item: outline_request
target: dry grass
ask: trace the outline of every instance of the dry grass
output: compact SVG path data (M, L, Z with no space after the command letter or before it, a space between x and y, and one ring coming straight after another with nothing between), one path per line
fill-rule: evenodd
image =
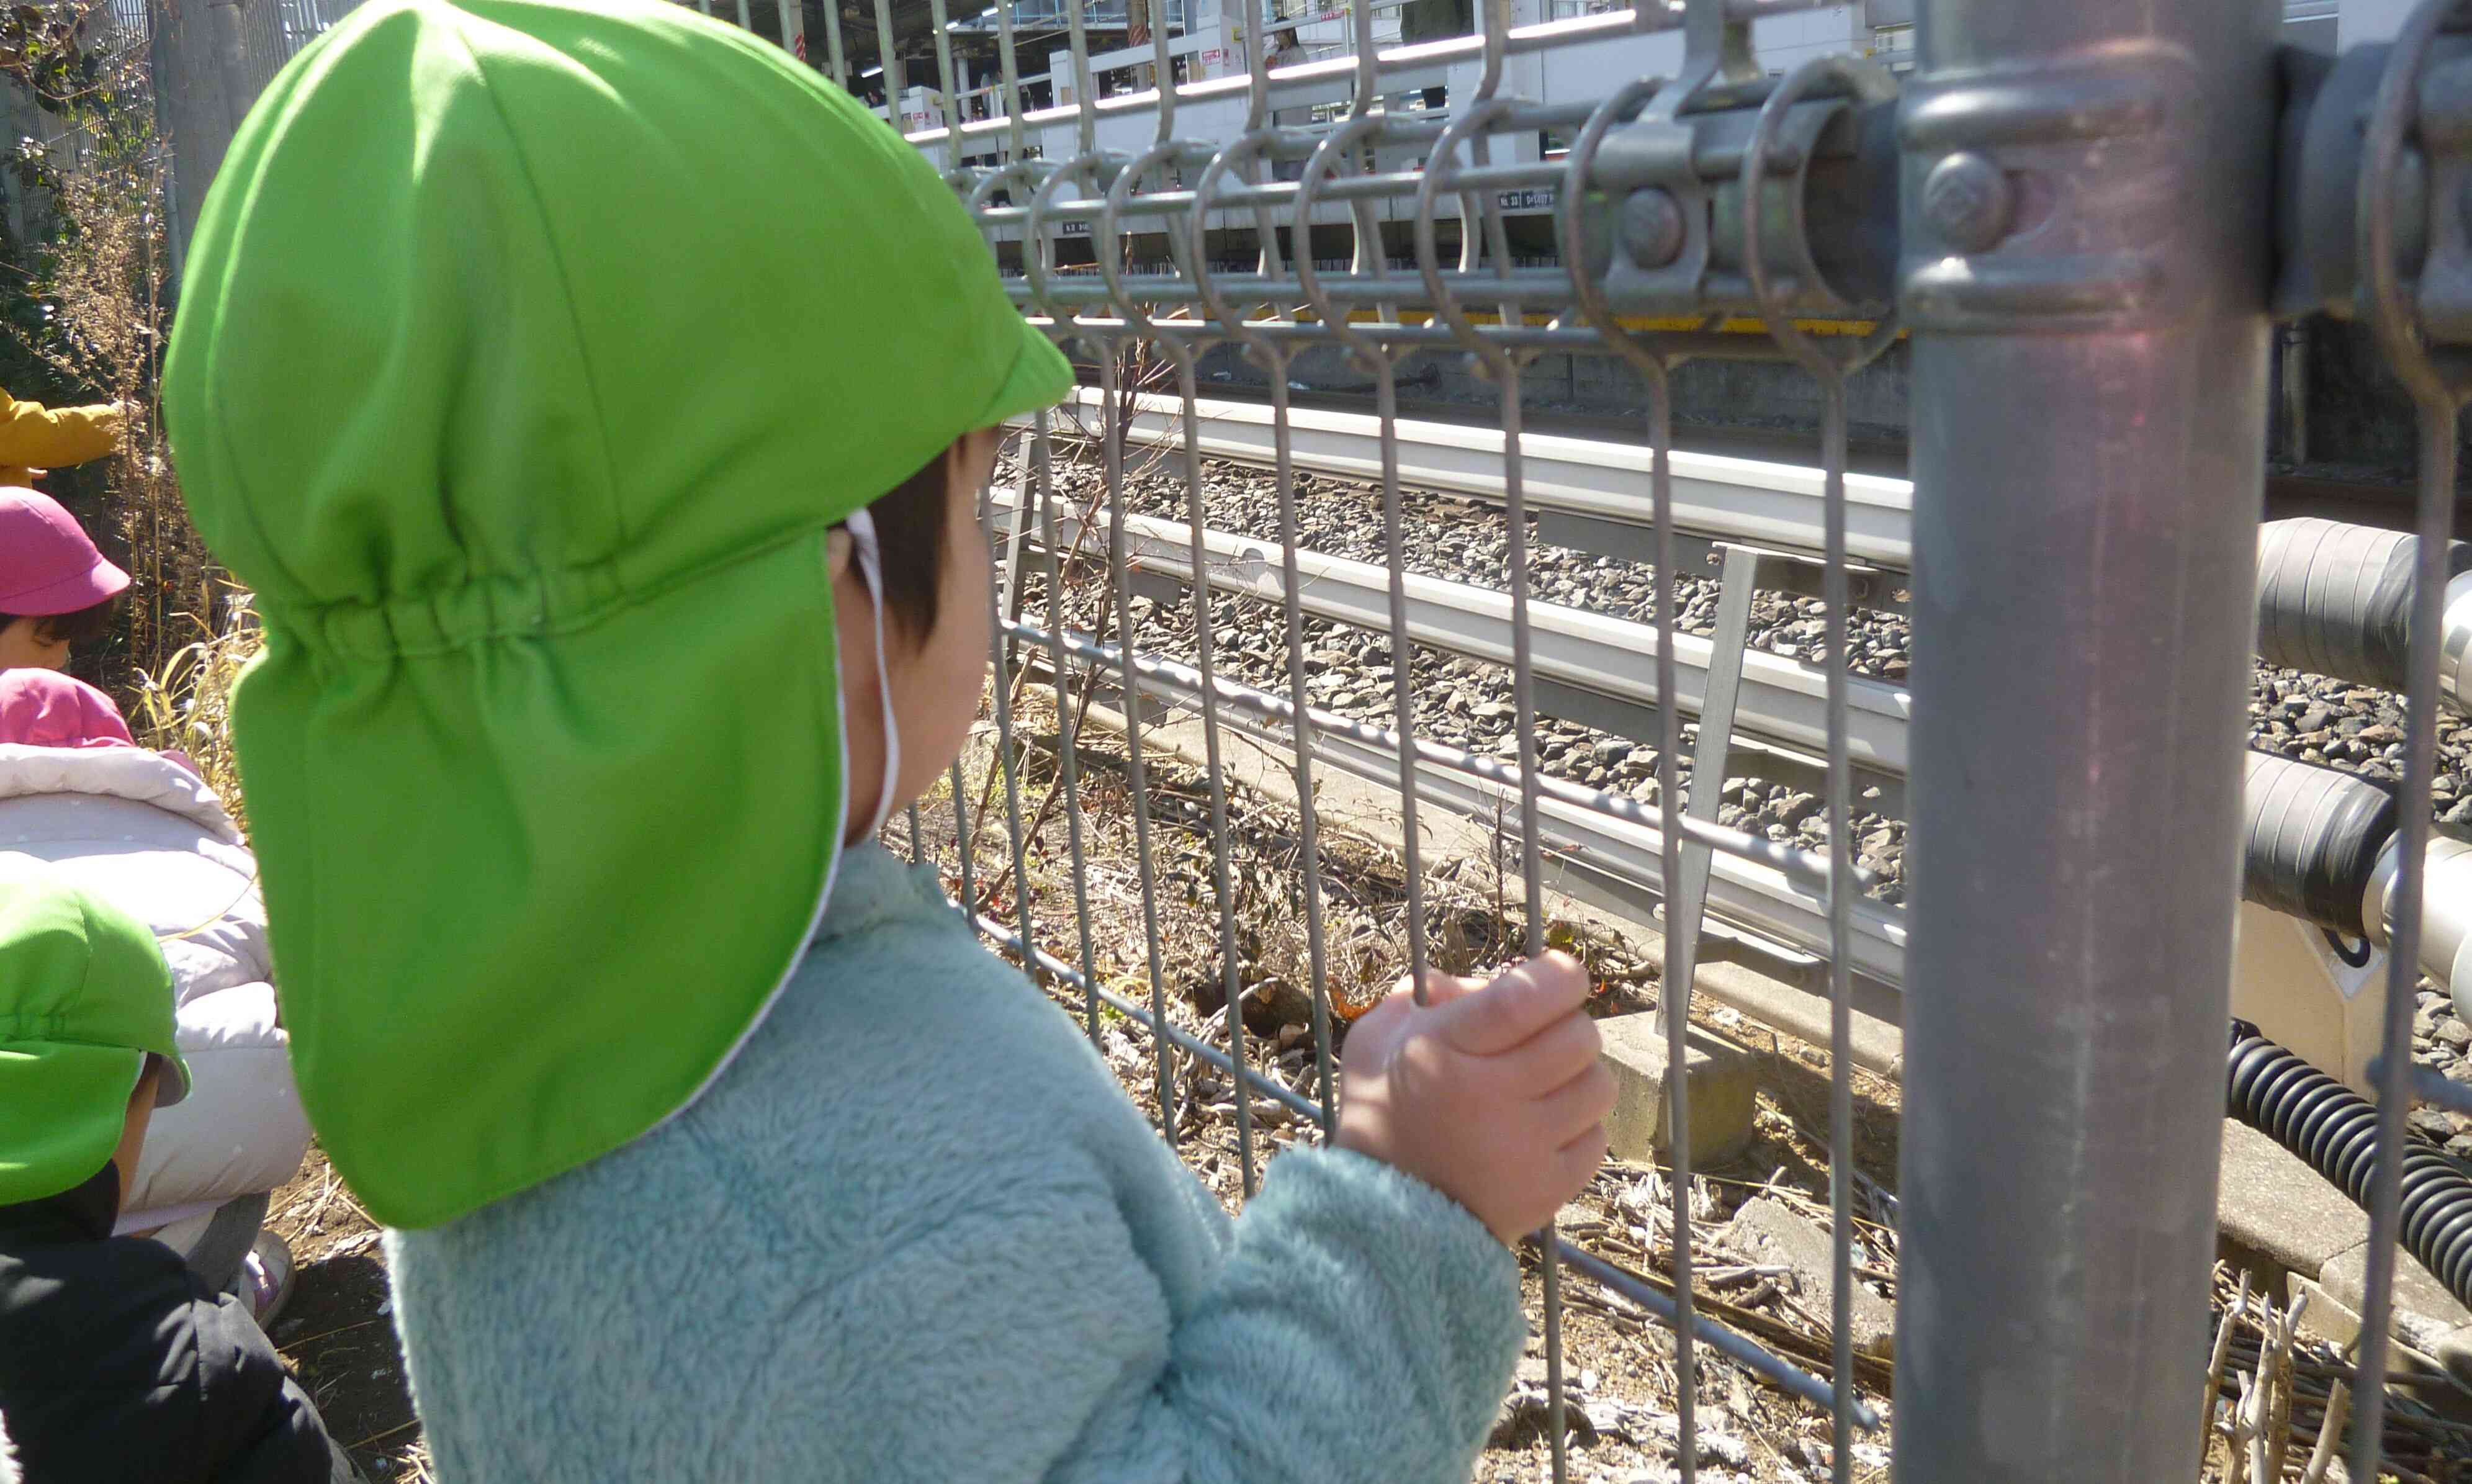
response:
M290 1244L300 1273L293 1299L271 1336L320 1410L329 1432L373 1481L411 1481L430 1479L428 1455L411 1402L408 1380L393 1327L381 1230L360 1207L323 1155L314 1147L298 1175L273 1196L267 1225Z
M170 324L165 152L158 148L143 47L123 54L79 60L72 86L56 88L55 109L69 122L73 167L54 170L43 156L20 156L40 186L50 231L29 281L15 288L40 303L40 331L20 337L27 351L89 401L120 403L127 419L122 444L79 481L100 485L100 513L86 517L100 543L131 571L123 647L105 657L93 678L127 701L135 695L140 677L164 675L191 644L220 640L234 620L226 581L188 519L164 432L158 383Z
M247 591L226 587L219 625L189 618L200 636L173 651L154 668L138 668L131 681L132 703L127 707L130 726L139 745L157 750L178 749L187 754L245 827L245 808L229 725L232 689L264 642Z

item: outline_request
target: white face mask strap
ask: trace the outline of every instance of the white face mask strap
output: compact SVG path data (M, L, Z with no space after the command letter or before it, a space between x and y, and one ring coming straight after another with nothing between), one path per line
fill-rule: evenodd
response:
M851 537L855 557L874 607L873 646L884 738L884 761L882 781L874 815L866 832L870 839L880 833L889 820L894 803L900 761L898 730L890 694L889 672L885 656L885 631L887 620L878 539L869 514L864 508L849 515L844 524Z

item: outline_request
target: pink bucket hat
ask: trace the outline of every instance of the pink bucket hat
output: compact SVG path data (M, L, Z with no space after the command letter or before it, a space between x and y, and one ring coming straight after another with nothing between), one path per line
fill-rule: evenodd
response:
M67 511L45 494L22 488L0 488L0 613L20 616L46 616L76 612L113 598L129 586L128 574L106 560Z
M15 668L0 671L0 744L60 748L133 747L133 738L113 701L95 687L59 672L36 668Z

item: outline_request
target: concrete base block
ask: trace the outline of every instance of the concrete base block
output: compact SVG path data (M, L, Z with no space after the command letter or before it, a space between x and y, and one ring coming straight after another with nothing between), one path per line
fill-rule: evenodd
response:
M1786 1266L1805 1305L1820 1315L1830 1313L1834 1280L1833 1242L1829 1230L1772 1198L1764 1195L1746 1204L1719 1238L1721 1248L1753 1263ZM1892 1303L1862 1286L1858 1279L1852 1297L1851 1334L1856 1352L1886 1359L1893 1356L1895 1313Z
M1611 1017L1600 1022L1606 1060L1616 1075L1618 1089L1615 1111L1606 1122L1614 1158L1644 1162L1670 1147L1665 1087L1669 1073L1668 1047L1661 1015L1644 1013ZM1695 1164L1727 1159L1747 1144L1753 1133L1757 1090L1756 1064L1750 1052L1729 1041L1696 1027L1691 1031L1686 1068L1691 1156Z
M2266 1135L2228 1118L2222 1124L2219 1221L2223 1256L2247 1266L2315 1280L2336 1256L2366 1243L2367 1218L2341 1190Z

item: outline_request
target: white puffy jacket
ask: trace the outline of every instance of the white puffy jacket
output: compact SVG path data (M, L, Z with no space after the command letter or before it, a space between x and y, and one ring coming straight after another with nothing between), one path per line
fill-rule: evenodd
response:
M35 855L154 929L172 970L178 1002L178 1041L194 1079L190 1097L154 1115L120 1229L144 1231L209 1209L237 1196L273 1189L294 1176L311 1138L289 1067L287 1034L279 1028L254 858L214 792L193 773L156 754L133 748L69 749L0 745L0 850Z

